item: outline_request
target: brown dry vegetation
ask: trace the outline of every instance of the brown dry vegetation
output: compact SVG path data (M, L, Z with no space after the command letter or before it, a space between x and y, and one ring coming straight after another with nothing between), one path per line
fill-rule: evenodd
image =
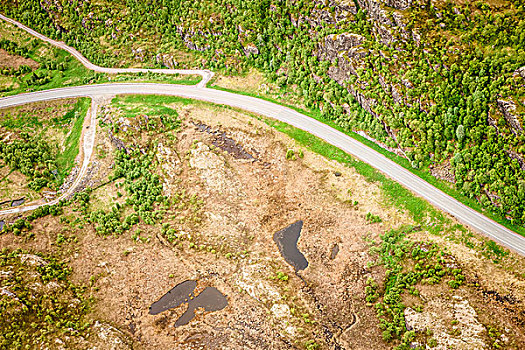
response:
M0 68L11 68L18 69L20 66L25 65L35 69L39 67L39 64L33 60L19 56L9 54L9 53L2 49L0 49Z
M387 230L414 223L406 212L386 204L380 185L368 182L355 170L325 159L305 149L256 118L230 109L200 103L190 104L172 103L170 107L176 109L183 124L174 138L154 132L128 138L141 147L156 143L157 174L161 174L166 196L180 196L182 208L169 210L164 221L177 231L180 239L171 244L162 236L160 227L141 224L120 236L100 237L89 224L82 228L74 224L60 224L58 218L49 216L37 221L33 228L36 238L31 240L11 235L0 235L0 246L55 253L65 258L73 269L75 283L87 284L92 276L97 289L92 292L97 301L89 317L95 320L104 320L118 329L106 342L117 348L126 348L128 342L136 348L225 349L281 349L304 348L310 339L328 350L338 345L346 349L380 349L391 347L382 340L375 311L364 302L366 281L370 276L381 282L384 275L384 268L367 266L373 261L366 238L376 240ZM495 327L504 334L507 348L524 347L523 326L523 259L510 255L497 265L467 247L421 231L410 236L413 240L434 240L455 257L467 277L467 284L456 291L444 284L420 286L422 298L406 297L406 305L414 308L422 304L424 312L435 313L438 320L453 331L453 300L466 300L474 309L476 322ZM196 318L186 326L175 328L173 323L185 310L185 305L154 316L148 314L149 306L177 284L188 279L197 280L199 292L207 286L216 287L227 296L229 305L223 310L207 313L198 312ZM97 167L91 181L95 186L90 205L92 209L109 208L112 203L125 201L117 194L126 192L114 182L106 183L114 162L112 146L107 130L99 130L96 143ZM272 234L297 220L303 220L304 224L298 246L308 260L310 266L296 274L280 255L272 238ZM213 145L217 135L197 130L195 123L205 124L233 139L257 160L241 160ZM125 125L135 125L133 120L124 120L117 107L105 108L105 116ZM460 349L471 349L474 344L493 344L484 330L476 340L482 342L459 345ZM302 150L305 158L286 160L287 149ZM368 212L381 216L382 223L368 224L365 217ZM275 278L278 272L289 275L288 282ZM56 244L59 233L72 241ZM331 251L336 243L340 252L330 260ZM72 223L78 214L66 211L66 215ZM465 333L474 326L471 321L461 328ZM200 205L190 204L193 194ZM137 234L144 239L131 239Z

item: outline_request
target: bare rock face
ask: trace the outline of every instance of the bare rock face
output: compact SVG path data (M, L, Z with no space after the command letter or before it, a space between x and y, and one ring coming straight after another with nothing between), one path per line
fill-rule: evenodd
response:
M516 70L514 74L516 75L520 75L524 80L525 78L525 66L523 67L522 67Z
M181 26L177 26L177 31L184 43L184 44L188 49L198 51L205 51L210 48L209 44L202 47L197 45L193 40L194 37L207 37L211 35L214 36L220 36L222 33L206 33L201 30L186 29Z
M259 54L259 50L258 49L255 45L251 44L249 44L243 48L243 50L246 56L249 56L250 54L254 55L258 55Z
M477 314L474 308L470 305L468 301L458 296L454 296L451 301L437 298L429 303L423 312L417 312L410 308L406 308L404 313L407 330L413 330L417 333L424 333L431 329L437 344L433 349L440 350L453 349L472 350L485 349L487 346L484 341L485 327L479 322ZM455 324L451 325L443 318L444 314L446 318L455 320Z
M25 264L32 266L44 266L48 264L44 259L39 256L32 254L21 254L20 257L22 263Z
M142 48L133 49L133 47L131 50L135 60L142 62L144 62L146 55L147 52Z
M336 34L328 35L325 39L325 51L328 57L332 59L338 56L342 52L347 52L363 44L364 39L361 35L349 33L345 33L341 34Z
M366 10L369 17L380 25L394 26L396 24L392 20L389 15L389 11L383 8L383 3L379 0L356 0L356 1L360 8ZM390 2L395 2L398 0L393 0Z
M513 101L497 100L497 104L503 115L504 115L505 119L511 128L513 133L516 134L523 132L523 128L519 120L514 113L516 109L516 105Z
M412 4L413 0L384 0L385 4L390 7L392 7L398 10L406 10L410 8Z
M171 55L161 54L160 53L156 55L156 62L161 64L171 69L174 69L178 64L175 59Z
M293 20L294 24L302 22L303 20L307 20L312 26L317 26L321 27L325 24L329 24L333 25L346 20L349 14L357 14L357 9L354 0L337 0L339 1L330 0L328 3L328 7L334 8L334 14L333 14L326 10L322 9L314 9L312 13L309 17L305 19L301 18L297 21Z
M342 34L334 34L326 36L324 43L320 48L319 53L322 58L329 60L333 62L338 61L338 65L335 67L330 67L328 74L330 77L342 85L351 75L358 75L356 70L359 65L359 61L367 55L368 51L364 50L361 46L365 39L360 35L349 33L344 33Z

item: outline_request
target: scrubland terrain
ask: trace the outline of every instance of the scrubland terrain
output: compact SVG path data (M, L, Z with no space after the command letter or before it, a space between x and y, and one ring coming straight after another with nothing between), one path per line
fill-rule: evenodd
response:
M410 349L525 349L525 259L472 231L362 162L308 134L283 123L227 107L173 97L119 96L99 102L95 155L75 194L55 205L41 207L32 212L0 217L0 348L103 349ZM523 116L525 109L525 8L522 1L423 1L417 0L255 1L226 0L142 2L6 0L0 6L1 12L74 47L94 63L107 67L202 68L218 72L208 86L261 97L294 107L363 141L456 198L522 234L525 205ZM0 109L0 210L25 201L43 203L70 186L78 171L82 125L90 99L71 99ZM66 53L37 40L4 21L0 26L0 95L58 87L116 81L133 81L196 84L200 78L158 75L110 75L90 72ZM281 254L273 234L299 221L303 224L297 246L309 265L296 271ZM200 307L188 324L177 326L189 303L213 287L227 299L227 305L210 312ZM197 286L181 305L156 314L149 308L187 280Z
M270 348L351 349L429 347L440 349L520 348L524 346L523 309L524 290L523 259L472 233L361 162L356 161L316 139L286 125L228 108L171 97L128 96L102 102L95 151L85 190L75 195L69 202L36 211L24 218L8 217L6 230L0 237L2 252L1 268L2 346L80 348L98 344L103 348L155 348L164 347L222 349ZM150 305L184 280L197 281L196 295L207 287L215 287L227 297L228 305L222 310L209 312L197 311L195 318L185 326L173 326L185 310L184 305L152 316L148 312ZM296 272L284 260L272 239L274 233L298 220L305 222L297 245L308 261L308 268Z

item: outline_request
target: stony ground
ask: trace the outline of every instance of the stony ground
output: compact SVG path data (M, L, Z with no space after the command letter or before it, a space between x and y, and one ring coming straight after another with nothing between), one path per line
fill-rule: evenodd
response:
M114 163L113 150L117 145L144 147L154 144L165 195L180 198L180 208L167 212L169 226L176 230L179 239L174 245L166 240L160 227L141 224L122 235L100 237L88 223L82 229L56 217L45 217L34 224L35 239L0 235L0 246L11 248L22 247L34 252L51 252L62 256L73 270L72 280L79 284L94 284L89 293L97 300L88 317L96 322L91 333L107 342L102 348L118 348L243 349L382 349L394 346L383 342L375 310L365 302L366 281L371 277L381 281L385 273L383 268L370 265L375 258L369 252L369 243L387 230L415 222L407 213L388 204L379 184L369 182L355 170L325 159L301 146L255 117L226 108L169 101L167 106L176 110L182 123L180 129L172 134L140 131L135 128L148 112L132 118L122 112L121 104L106 104L100 117L127 130L120 143L110 136L108 127L99 131L96 144L97 166L90 181L94 188L90 209L109 209L113 203L125 203L118 182L107 182ZM433 334L438 349L489 349L496 343L509 348L524 346L523 327L523 260L510 255L503 263L495 264L461 244L451 243L438 236L429 236L452 253L465 270L469 284L455 291L444 285L421 285L421 297L407 296L405 316L408 328ZM152 316L148 314L149 306L176 285L188 279L197 280L197 294L207 286L215 287L228 297L228 306L222 310L208 313L201 312L187 325L175 328L174 323L185 310L183 306ZM308 268L297 273L284 261L272 239L273 233L298 220L303 220L304 224L298 246L309 262ZM383 222L370 224L366 218L368 213L380 216ZM429 234L423 231L412 235L414 240L428 240ZM58 234L66 237L66 243L57 244ZM287 150L294 150L295 157L287 159ZM64 215L73 221L75 214L66 211ZM248 152L254 159L240 159ZM500 333L489 332L492 326Z

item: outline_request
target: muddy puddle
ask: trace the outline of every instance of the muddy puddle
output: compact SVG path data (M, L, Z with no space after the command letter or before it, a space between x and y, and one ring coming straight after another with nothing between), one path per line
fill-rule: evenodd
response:
M241 145L237 143L234 139L227 137L225 133L218 130L214 130L209 126L205 124L199 123L193 123L198 129L199 131L208 133L213 136L212 144L222 150L227 152L231 155L236 159L253 160L258 160L253 155L246 151L246 149Z
M279 231L274 234L273 238L276 243L281 254L285 260L287 262L294 267L295 271L304 270L308 266L308 262L303 254L302 254L297 247L297 243L303 226L303 221L300 220Z
M149 312L152 316L172 308L177 307L184 303L188 303L188 308L184 313L175 323L175 327L177 327L188 324L195 316L195 310L201 308L206 312L217 311L225 308L228 304L227 297L214 287L206 287L201 293L196 296L193 293L197 285L197 282L192 280L187 280L187 281L180 283L163 296L156 302L151 305Z
M11 203L11 207L14 207L22 205L25 201L25 198L20 198L22 199L17 199L12 201Z
M5 223L4 221L0 221L0 231L1 233L4 227Z

